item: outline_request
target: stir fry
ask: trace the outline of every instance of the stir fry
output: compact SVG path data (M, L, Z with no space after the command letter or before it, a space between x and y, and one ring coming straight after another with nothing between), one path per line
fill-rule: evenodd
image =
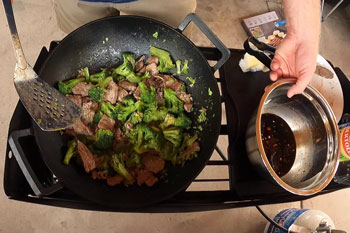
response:
M63 163L69 166L72 161L83 166L85 172L89 173L93 179L106 180L107 184L111 186L122 184L127 186L132 184L152 186L166 175L165 169L166 163L176 166L184 165L186 161L195 158L200 148L197 136L189 133L192 126L192 121L187 115L192 109L193 103L191 95L187 93L185 85L168 72L176 67L167 51L151 46L150 49L151 57L142 56L136 59L135 54L129 53L122 54L123 62L120 66L110 69L103 69L100 73L90 74L88 67L81 70L76 78L63 82L59 82L58 87L61 92L82 108L83 113L80 120L70 128L63 132L70 137ZM184 67L180 69L181 61L176 61L177 74L188 73L188 61L184 61Z

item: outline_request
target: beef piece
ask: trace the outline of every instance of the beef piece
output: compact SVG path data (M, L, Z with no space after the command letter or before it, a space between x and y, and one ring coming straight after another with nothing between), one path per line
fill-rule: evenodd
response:
M181 89L182 83L177 81L175 81L169 80L165 82L165 87L168 88L169 88L175 91L180 91Z
M180 154L178 158L185 158L191 154L195 152L201 151L200 150L199 142L197 141L193 143L193 144Z
M107 177L107 184L110 186L115 186L123 182L124 178L122 176L118 175L111 177Z
M95 101L94 101L89 97L83 97L82 100L82 104L87 103L88 103L91 105L89 106L91 110L95 111L95 112L99 110L99 103Z
M125 89L121 88L119 88L118 93L117 100L120 102L122 102L124 98L125 97L129 95L129 94Z
M106 177L108 177L106 172L104 171L99 171L93 170L91 176L92 174L92 179L97 180L95 179L100 180L104 180L108 178Z
M333 77L333 73L331 71L324 67L317 65L316 68L315 73L318 75L327 79L332 79Z
M84 103L83 102L82 109L82 114L81 119L85 125L87 125L93 121L93 118L95 114L95 112L96 111L92 110L93 106L94 105L92 101Z
M141 97L141 89L138 87L137 87L133 94L133 95L136 100L140 100L141 99L140 95Z
M105 161L105 157L103 156L94 156L94 158L96 166L97 167L101 166L104 162Z
M128 91L135 91L137 87L138 86L134 83L132 83L126 80L123 80L118 83L119 87L120 87Z
M146 70L146 66L141 67L143 68L137 73L141 74L145 74Z
M78 95L67 95L67 99L68 98L78 106L81 107L82 105L82 96Z
M137 171L137 182L139 186L140 186L145 183L148 187L150 187L154 185L158 180L158 178L154 176L152 172L149 171L144 169L141 169Z
M127 135L134 126L135 125L130 122L126 122L124 125L126 129L125 131L125 135Z
M186 112L191 112L191 111L193 104L191 101L190 103L186 103L184 104L184 108Z
M145 66L144 61L145 57L144 55L142 56L136 61L135 66L135 71L138 73L142 73L140 72Z
M85 82L81 82L79 83L74 87L72 89L73 94L77 95L81 95L83 97L88 96L88 93L89 89L93 87L95 85L91 84Z
M146 64L150 64L153 63L157 65L159 61L158 57L154 56L150 56L148 59L147 57Z
M104 95L104 99L102 100L110 102L111 104L115 104L118 98L119 90L120 89L118 85L113 81L109 82L106 93Z
M103 115L99 122L97 126L100 129L105 129L109 130L113 132L114 130L115 123L116 123L114 119L110 118L105 115Z
M78 153L80 156L83 163L84 168L87 173L88 173L95 169L96 167L96 163L94 157L94 156L88 148L88 147L78 140L77 141L77 147Z
M114 141L113 148L115 150L120 149L118 148L122 147L127 144L127 140L126 135L124 135L120 128L117 128L115 131L114 137Z
M149 89L151 87L159 88L163 88L164 86L164 81L161 79L154 77L150 77L152 78L149 78L145 80L145 83Z
M77 135L77 134L74 130L73 128L69 128L65 129L65 132L64 133L71 136L76 137Z
M163 106L164 104L164 89L162 88L157 88L156 91L156 99L157 101L159 106Z
M157 68L157 65L154 63L152 63L146 66L146 71L147 71L149 72L151 76L157 75L159 72Z
M159 74L155 75L156 78L161 79L165 82L170 80L174 80L174 77L172 75L162 74Z
M89 127L84 124L79 118L72 127L72 128L75 133L76 134L81 135L92 136L93 134L93 130Z
M142 156L142 162L146 170L150 171L156 174L163 170L165 165L165 161L161 158L159 156L148 153L146 155Z

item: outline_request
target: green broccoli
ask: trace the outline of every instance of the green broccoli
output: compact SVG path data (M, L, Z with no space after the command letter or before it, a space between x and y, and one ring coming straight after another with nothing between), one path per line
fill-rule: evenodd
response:
M118 107L113 105L109 102L102 102L101 106L100 107L101 111L109 117L114 119L117 118L118 108Z
M141 154L152 149L157 150L155 151L160 151L161 139L161 137L159 133L152 130L151 128L146 125L141 123L142 124L138 124L133 128L130 131L127 135L129 139L130 142L134 145L134 149L136 153Z
M112 76L110 76L106 78L101 80L97 85L97 87L98 87L104 90L105 89L106 89L109 83L113 80Z
M158 32L156 31L152 36L156 39L158 39Z
M176 164L176 157L179 151L178 148L173 145L174 144L166 140L164 140L164 142L162 144L160 155L162 159L169 161L170 161L174 164Z
M104 95L104 91L101 88L97 87L93 87L89 89L88 94L89 96L93 101L100 102L102 101Z
M114 139L114 134L110 130L102 129L98 129L98 130L95 136L95 146L99 149L107 149L112 147Z
M190 134L186 133L182 136L184 136L182 144L180 148L180 152L182 152L188 147L192 145L198 138L198 136L197 135L191 136Z
M135 101L133 97L131 96L127 96L125 97L124 97L122 101L126 106L130 106L135 104Z
M139 155L134 153L134 154L131 155L126 161L126 166L129 168L134 168L132 167L140 168L142 166L141 161L141 159Z
M153 56L157 56L159 60L159 64L157 68L158 68L159 72L164 73L168 72L169 70L174 68L175 66L172 61L171 58L170 53L164 50L157 48L153 46L150 46L150 52Z
M86 82L90 82L90 76L88 67L85 67L83 70L86 81Z
M170 128L163 130L163 134L165 139L173 143L175 147L180 147L182 142L182 130L178 128L174 127Z
M188 60L185 60L183 64L183 67L181 71L182 74L188 74L188 68L189 70L188 64Z
M165 104L169 111L170 112L177 114L180 114L184 112L184 105L182 101L178 99L177 95L176 97L176 92L170 89L166 88L164 90L164 94Z
M67 81L61 82L63 81L58 82L58 88L61 93L65 95L67 94L71 94L72 92L72 88L73 88L79 83L85 81L85 78L75 78L77 79L72 79Z
M212 92L210 88L208 88L208 95L211 96L212 94Z
M92 83L97 83L95 84L102 82L100 81L106 79L109 75L109 73L107 69L102 69L102 71L98 73L90 75L90 80L88 80Z
M125 61L129 61L132 65L134 70L135 62L135 54L127 52L123 53L122 55L124 63Z
M128 171L125 166L124 160L123 158L123 154L114 154L113 156L112 154L110 161L110 165L116 173L117 173L126 179L126 180L131 181L133 178Z
M179 127L185 129L189 127L192 123L192 122L188 117L183 114L182 114L177 118L175 119L174 126Z
M180 75L181 73L181 61L180 60L176 60L176 62L177 74Z
M93 123L97 125L103 116L103 113L99 111L97 112L96 112L93 118Z
M150 87L152 88L148 89L144 82L139 82L138 85L141 91L141 95L140 97L143 102L147 104L149 104L155 106L157 105L156 96L156 92L154 87Z
M167 114L167 109L163 107L158 108L154 106L147 108L144 112L143 121L147 123L151 122L152 121L163 121L165 118Z
M68 141L68 148L65 155L63 162L65 165L69 165L70 160L77 152L77 143L75 139Z
M123 62L123 64L119 66L115 69L113 71L114 76L116 75L120 75L125 77L131 73L133 72L133 66L131 62L127 60Z
M206 121L207 120L206 113L207 110L203 107L198 111L200 111L200 115L198 117L198 122L201 123Z
M138 111L134 112L133 112L129 118L128 121L133 124L137 124L141 122L142 122L143 117L143 113Z
M191 77L186 77L187 80L191 83L190 85L192 88L195 83L195 79Z
M146 71L144 75L136 74L133 72L129 73L126 77L127 80L132 83L138 83L147 78L149 78L149 72Z
M125 106L120 103L119 102L116 106L117 110L116 114L116 118L123 123L127 120L130 115L137 110L137 106L136 104L132 105L127 105Z

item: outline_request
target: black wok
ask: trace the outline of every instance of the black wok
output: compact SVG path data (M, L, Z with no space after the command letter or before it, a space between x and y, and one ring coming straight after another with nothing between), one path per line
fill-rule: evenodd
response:
M189 75L182 75L178 77L187 84L186 76L196 77L196 82L192 88L187 86L188 91L193 96L194 108L190 115L195 127L201 125L203 129L199 134L201 150L196 158L189 162L184 167L167 165L168 172L167 181L158 182L153 188L135 186L127 187L120 186L110 187L103 182L94 180L79 166L73 163L67 166L62 163L66 142L58 132L44 132L33 122L34 131L43 159L49 168L57 177L60 182L67 188L84 198L94 202L113 207L124 208L134 208L162 201L185 189L201 171L211 156L219 135L221 119L221 106L219 90L213 72L225 63L229 56L229 51L207 27L199 19L195 14L189 14L177 30L167 25L151 19L133 16L123 16L107 18L95 21L81 27L65 37L53 51L45 62L38 75L50 84L56 86L58 81L69 79L76 76L78 70L86 66L90 68L91 72L97 72L103 67L115 67L121 63L121 54L128 51L140 56L144 54L149 57L149 46L152 45L169 51L174 61L178 59L182 60L189 59ZM192 20L219 49L223 55L217 64L212 68L196 46L181 33ZM207 122L200 124L196 120L202 107L207 109ZM157 39L151 35L156 32L159 34ZM208 95L208 88L212 90L212 96Z

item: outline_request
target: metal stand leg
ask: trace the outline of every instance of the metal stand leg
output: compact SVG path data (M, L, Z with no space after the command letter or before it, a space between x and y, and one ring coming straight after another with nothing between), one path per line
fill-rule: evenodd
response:
M344 0L340 0L331 10L326 16L323 16L324 0L322 0L321 10L322 14L322 21L324 21L335 11Z

